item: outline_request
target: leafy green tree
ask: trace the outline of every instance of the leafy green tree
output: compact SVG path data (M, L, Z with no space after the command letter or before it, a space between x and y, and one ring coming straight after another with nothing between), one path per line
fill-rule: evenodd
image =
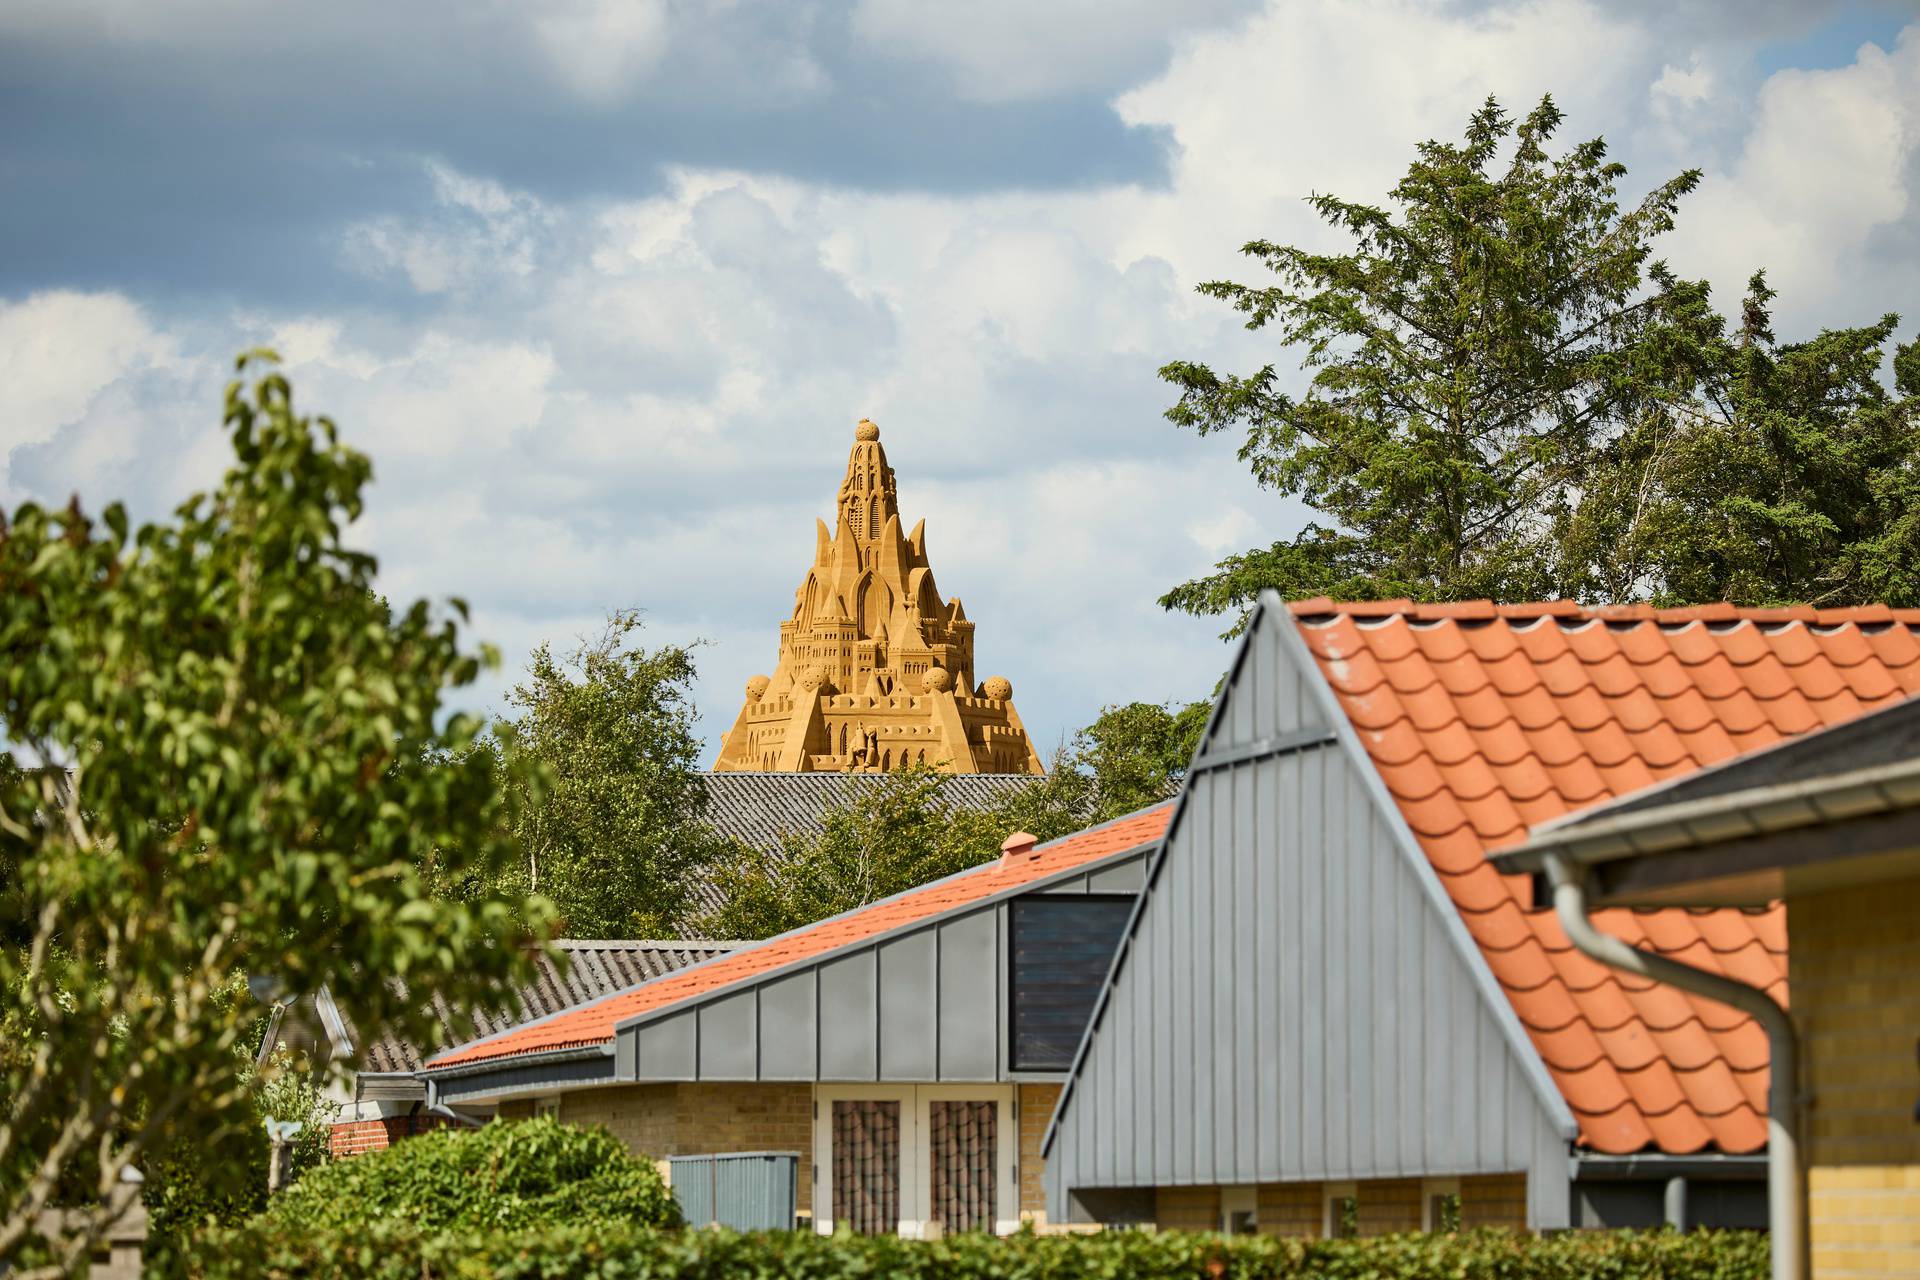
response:
M433 1044L436 1024L391 978L459 1005L493 1001L506 983L523 978L542 911L495 896L436 901L425 889L426 867L487 872L510 856L502 797L488 768L469 753L479 721L442 714L444 695L475 680L484 659L462 649L455 624L420 602L396 611L373 594L375 561L345 541L372 473L367 458L339 443L331 421L297 415L286 379L273 373L228 387L225 412L235 463L215 490L190 499L167 521L132 529L118 504L91 520L80 508L19 507L0 539L0 731L28 763L0 777L0 1046L0 1268L45 1247L48 1273L74 1271L113 1215L116 1188L158 1145L185 1131L206 1139L258 1124L248 1084L233 1068L258 1012L220 996L234 971L270 976L290 992L332 988L370 1036L389 1030ZM71 1211L47 1246L33 1243L40 1213L64 1198Z
M1682 362L1699 371L1694 391L1683 399L1649 403L1624 432L1596 452L1580 502L1563 517L1557 530L1568 593L1598 599L1649 598L1660 604L1724 600L1746 605L1920 603L1920 340L1888 349L1900 319L1890 314L1869 326L1825 331L1807 342L1781 343L1772 332L1773 293L1761 272L1754 274L1736 327L1711 312L1702 289L1675 334L1690 346ZM1881 380L1891 354L1892 388Z
M1178 790L1212 704L1196 702L1183 705L1136 703L1106 708L1095 722L1076 733L1072 747L1056 751L1047 774L981 810L957 804L946 793L947 776L923 765L876 776L851 776L844 801L825 813L820 831L790 835L774 850L742 849L716 864L714 882L726 904L701 926L714 936L748 938L768 937L994 859L1007 835L1024 830L1047 842L1168 798Z
M263 1123L268 1119L297 1121L302 1127L288 1148L288 1175L293 1180L327 1160L330 1131L339 1107L327 1098L321 1077L305 1059L283 1048L275 1051L263 1071L256 1067L254 1050L244 1042L237 1047L234 1069L250 1092L255 1122L248 1127L219 1129L210 1136L183 1126L144 1157L142 1192L149 1216L145 1258L162 1273L199 1232L211 1226L234 1226L266 1207L271 1146ZM252 1002L240 980L239 998Z
M1673 225L1678 200L1700 180L1692 169L1663 183L1623 213L1615 194L1624 170L1597 139L1549 154L1563 114L1548 98L1517 123L1491 98L1471 118L1462 143L1425 142L1385 208L1316 194L1311 207L1352 241L1350 253L1323 253L1256 240L1243 250L1277 279L1257 286L1220 280L1199 286L1299 352L1310 377L1303 393L1289 393L1273 363L1246 375L1220 374L1202 363L1172 362L1160 371L1181 393L1168 418L1202 434L1232 431L1259 484L1302 499L1323 517L1297 536L1229 558L1212 574L1167 592L1162 605L1202 614L1244 610L1263 588L1300 597L1530 598L1552 591L1554 515L1574 499L1593 445L1666 385L1667 374L1639 359L1650 333L1665 323L1675 282L1649 260L1654 240Z
M534 651L523 680L507 697L517 714L498 725L492 748L503 786L517 794L515 834L523 854L497 886L508 893L537 893L556 904L564 930L575 937L674 937L685 922L697 873L725 847L704 820L707 795L697 768L701 749L690 691L696 670L690 648L668 644L650 650L635 643L642 621L634 610L611 615L602 633L559 660L545 643Z
M1075 768L1091 779L1095 797L1093 821L1106 821L1175 795L1194 754L1212 706L1207 700L1180 705L1137 702L1105 708L1096 720L1076 734L1072 759Z

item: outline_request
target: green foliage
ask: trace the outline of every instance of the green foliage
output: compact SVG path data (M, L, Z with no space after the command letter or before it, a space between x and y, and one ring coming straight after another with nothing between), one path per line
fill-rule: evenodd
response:
M484 1002L527 971L529 933L543 922L539 909L485 894L466 902L436 901L426 892L426 867L485 874L511 854L495 779L470 753L478 723L443 713L442 696L475 680L483 661L461 648L455 624L421 602L396 610L373 594L375 562L345 542L372 471L366 457L340 444L330 421L297 416L287 381L271 372L249 387L233 382L225 406L235 462L215 491L190 498L168 521L133 529L118 504L90 519L76 502L60 512L23 504L0 537L0 734L31 762L0 777L0 1099L0 1265L17 1256L39 1211L57 1196L100 1207L124 1170L178 1136L210 1144L259 1123L234 1053L257 1025L258 1007L221 998L233 972L273 976L287 992L331 987L369 1037L387 1030L431 1044L435 1023L391 978L459 1005ZM87 1227L58 1242L62 1260L79 1260L107 1215L99 1208Z
M1210 702L1198 701L1179 706L1138 702L1104 708L1100 716L1075 736L1073 766L1091 777L1097 801L1093 821L1107 821L1174 795L1194 754L1211 708Z
M1246 314L1248 329L1272 327L1312 375L1305 395L1288 395L1271 363L1247 376L1220 375L1201 363L1174 362L1161 371L1182 393L1168 418L1201 433L1240 431L1240 455L1263 486L1303 498L1332 522L1222 563L1214 575L1173 589L1161 603L1201 614L1244 608L1265 587L1291 597L1533 598L1551 588L1541 549L1550 513L1578 484L1591 444L1648 394L1651 374L1628 359L1665 306L1665 289L1645 290L1652 240L1672 227L1677 203L1700 179L1692 170L1663 183L1623 214L1614 195L1623 171L1597 138L1553 157L1546 150L1564 116L1548 98L1518 124L1491 99L1471 118L1462 143L1427 142L1391 196L1393 210L1316 194L1313 209L1353 240L1353 252L1333 255L1255 240L1243 250L1279 279L1262 287L1217 280L1199 288Z
M1753 1233L1566 1233L1546 1238L1492 1231L1331 1241L1179 1233L1119 1232L1095 1235L954 1236L938 1241L801 1233L745 1235L724 1231L654 1232L570 1227L529 1235L427 1235L398 1223L312 1234L280 1232L265 1223L207 1237L194 1260L174 1274L194 1280L229 1280L327 1275L353 1280L418 1280L419 1276L513 1280L703 1280L711 1276L838 1278L894 1277L936 1280L997 1280L1010 1275L1062 1280L1613 1280L1759 1280L1769 1272L1767 1239Z
M560 660L543 643L529 660L525 678L507 697L518 714L498 725L490 747L503 787L517 796L515 831L524 854L492 887L509 895L538 893L558 906L561 928L572 937L643 938L679 936L689 907L696 871L724 848L703 820L707 795L697 771L702 744L696 734L690 692L696 671L690 649L672 644L649 650L634 643L641 624L638 613L624 610L611 615L601 635Z
M1783 603L1920 602L1919 342L1892 347L1897 316L1797 343L1779 343L1771 330L1772 293L1756 273L1737 325L1715 314L1705 284L1678 280L1650 254L1700 175L1682 172L1623 213L1615 194L1625 172L1597 139L1548 154L1563 115L1549 98L1517 124L1491 99L1471 119L1462 144L1426 142L1384 209L1318 194L1313 208L1352 243L1350 253L1319 253L1257 240L1244 247L1279 283L1201 285L1298 353L1308 386L1292 395L1272 363L1242 377L1179 361L1160 371L1182 393L1167 417L1202 434L1231 431L1259 484L1302 499L1322 517L1295 537L1224 559L1214 573L1168 591L1162 605L1201 614L1243 613L1262 589L1297 598L1519 599L1563 596L1612 601ZM1891 355L1892 391L1880 380Z
M181 1127L149 1153L143 1165L143 1197L149 1214L148 1257L178 1251L192 1234L210 1225L234 1226L265 1207L270 1151L264 1123L266 1119L295 1120L303 1126L287 1151L289 1179L296 1179L327 1160L329 1132L339 1107L327 1099L308 1063L285 1049L278 1049L258 1068L250 1044L237 1047L236 1069L248 1086L256 1122L249 1126L200 1134ZM239 998L250 999L241 981Z
M700 924L713 937L766 938L995 859L1006 837L1023 830L1046 842L1169 798L1178 789L1205 725L1210 702L1183 705L1136 703L1104 709L1099 719L1076 734L1072 748L1056 752L1047 774L981 811L955 802L946 795L947 777L927 766L915 766L861 780L847 789L846 800L825 812L819 833L792 835L773 851L743 849L715 865L714 882L726 904Z
M1706 307L1705 290L1697 287L1684 321L1690 361L1703 371L1694 396L1670 405L1652 406L1598 452L1589 470L1586 497L1558 523L1568 592L1596 599L1650 598L1659 604L1722 599L1745 605L1920 603L1920 341L1893 347L1893 388L1880 380L1899 318L1889 314L1871 326L1825 331L1808 342L1780 343L1772 330L1773 292L1760 272L1750 281L1739 326L1730 329Z
M680 1225L679 1210L657 1169L603 1129L578 1127L542 1118L492 1123L475 1130L440 1129L382 1150L326 1163L274 1198L257 1226L263 1238L325 1239L329 1232L352 1238L383 1226L412 1232L471 1231L489 1235L563 1226L594 1231L615 1227L670 1227Z
M972 810L947 796L948 777L923 764L851 780L844 801L825 812L819 832L788 836L776 850L745 850L716 867L714 880L726 903L705 923L710 934L734 938L764 938L836 914L991 860L999 855L1001 843L1016 830L1027 830L1044 841L1068 834L1085 825L1092 808L1090 780L1058 757L1048 776L985 810Z

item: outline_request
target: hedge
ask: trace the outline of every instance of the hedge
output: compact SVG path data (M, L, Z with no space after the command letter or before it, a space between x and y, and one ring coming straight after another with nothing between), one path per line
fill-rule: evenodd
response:
M443 1129L410 1138L387 1149L325 1163L272 1199L257 1228L265 1239L337 1232L350 1238L374 1224L389 1223L417 1232L453 1231L516 1232L557 1225L670 1227L680 1225L679 1209L658 1170L604 1130L564 1125L546 1117L467 1130Z
M1117 1232L1095 1235L958 1236L937 1242L805 1233L738 1234L726 1231L562 1227L522 1234L429 1233L398 1223L308 1235L288 1234L263 1217L242 1228L210 1233L175 1275L192 1280L337 1276L350 1280L709 1280L715 1277L875 1280L885 1277L996 1280L1399 1280L1761 1280L1768 1272L1767 1238L1751 1233L1581 1232L1542 1238L1497 1231L1325 1241L1161 1232Z

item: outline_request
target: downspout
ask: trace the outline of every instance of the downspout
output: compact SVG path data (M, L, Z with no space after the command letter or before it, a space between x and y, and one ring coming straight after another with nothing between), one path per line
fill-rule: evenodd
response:
M1807 1280L1806 1198L1796 1136L1798 1131L1797 1040L1789 1015L1762 989L1639 949L1595 927L1590 918L1584 871L1551 851L1543 856L1559 923L1579 951L1602 964L1660 982L1730 1006L1755 1018L1767 1034L1770 1053L1770 1079L1768 1109L1768 1189L1772 1280Z

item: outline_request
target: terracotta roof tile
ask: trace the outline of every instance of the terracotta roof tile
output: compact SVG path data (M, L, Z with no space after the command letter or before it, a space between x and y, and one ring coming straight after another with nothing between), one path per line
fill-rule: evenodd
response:
M1775 635L1763 635L1761 629L1750 621L1744 620L1731 627L1711 630L1722 652L1736 667L1770 661L1777 663L1770 644Z
M1163 836L1173 807L1169 801L1036 848L1018 859L999 859L756 944L745 946L707 962L636 985L546 1019L528 1023L442 1053L428 1062L429 1070L466 1063L608 1043L618 1022L761 977L789 964L814 959L899 928L968 906L1063 872L1148 847Z
M1590 682L1556 696L1560 716L1575 730L1584 733L1614 720L1607 700Z
M1464 637L1464 633L1460 627L1434 623L1411 627L1410 631L1416 642L1431 662L1438 663L1457 659L1472 652Z
M1360 627L1367 647L1384 664L1399 663L1417 652L1419 647L1412 630L1404 616L1390 616L1384 623Z
M1419 749L1430 755L1439 765L1448 766L1470 761L1483 766L1492 762L1476 740L1474 733L1462 720L1457 719L1427 735L1413 734L1413 740Z
M1582 1144L1598 1151L1749 1152L1764 1147L1765 1036L1747 1015L1660 984L1606 970L1574 952L1549 910L1534 908L1526 880L1496 875L1482 863L1487 849L1512 842L1540 822L1871 708L1920 688L1920 612L1884 609L1754 611L1718 605L1678 610L1466 603L1443 606L1382 602L1351 606L1320 600L1292 606L1324 671L1332 653L1377 646L1376 660L1412 663L1399 679L1418 692L1394 699L1341 697L1381 771L1403 779L1393 791L1460 914L1579 1120ZM1753 981L1785 998L1786 934L1783 910L1602 912L1597 923L1633 943ZM1443 786L1411 800L1399 793L1429 775L1413 766L1422 751L1431 758ZM1468 743L1483 759L1498 789L1461 754Z
M1812 628L1808 633L1829 661L1839 668L1849 668L1870 662L1873 657L1872 648L1857 627L1850 626Z
M1629 733L1645 731L1657 724L1672 726L1669 717L1664 713L1662 705L1642 684L1636 682L1632 687L1621 693L1608 696L1608 701L1611 714Z
M1429 742L1405 718L1397 718L1388 725L1378 728L1363 728L1359 731L1371 757L1382 764L1393 764L1409 760L1419 754L1432 752ZM1458 759L1465 753L1449 748L1442 748L1451 751L1451 758ZM1460 735L1469 733L1464 726L1456 726ZM1471 749L1471 738L1469 734L1467 749ZM1433 740L1438 740L1441 735L1435 734Z
M1651 1113L1640 1107L1646 1126L1652 1136L1652 1144L1660 1150L1671 1152L1690 1152L1713 1146L1729 1151L1736 1149L1735 1143L1746 1134L1737 1129L1728 1136L1732 1142L1716 1142L1716 1134L1697 1110L1689 1106L1678 1105L1664 1113ZM1764 1141L1765 1125L1756 1119L1755 1127Z
M1824 656L1823 649L1804 620L1794 622L1769 632L1767 638L1773 657L1789 667L1800 666Z
M1910 670L1920 661L1920 641L1909 627L1892 625L1873 627L1863 630L1863 635L1881 663L1889 669Z
M1631 756L1613 765L1599 766L1599 770L1606 782L1609 794L1617 796L1651 785L1660 780L1663 775L1649 767L1643 760ZM1699 757L1691 751L1685 759L1696 765L1700 762ZM1579 803L1584 804L1586 800L1582 798Z
M1486 912L1469 914L1464 917L1467 927L1481 946L1493 950L1507 951L1524 944L1533 937L1523 913L1510 898Z

